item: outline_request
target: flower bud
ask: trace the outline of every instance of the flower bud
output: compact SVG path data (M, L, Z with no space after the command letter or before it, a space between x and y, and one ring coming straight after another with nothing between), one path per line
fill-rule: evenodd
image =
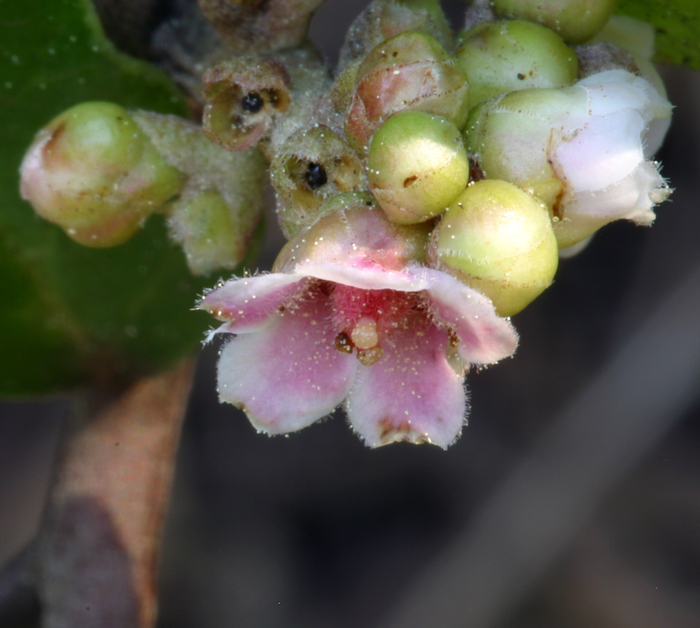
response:
M510 21L483 22L467 32L455 55L459 64L466 74L470 87L470 108L483 100L514 91L531 88L557 88L572 84L577 79L578 63L576 53L553 31L532 22L514 20Z
M233 270L240 264L246 253L251 235L237 228L235 213L218 190L212 189L203 190L189 189L174 204L170 212L169 225L172 238L183 246L191 273L198 275L204 275L223 268Z
M139 229L145 218L178 193L185 181L181 172L166 162L124 108L113 103L90 102L78 105L60 114L39 132L24 158L21 168L21 193L42 217L60 226L72 239L86 246L111 247L125 242Z
M498 314L505 317L517 314L551 284L558 265L558 248L547 209L531 196L511 184L496 180L484 180L470 185L449 207L432 235L428 255L431 265L452 274L470 286L482 292L492 300Z
M465 189L469 178L469 160L458 129L446 118L421 112L412 111L397 114L385 122L373 137L369 153L368 166L370 189L391 221L406 224L422 222L442 213L450 202Z
M375 47L387 40L409 30L419 32L435 38L445 47L450 47L452 43L452 31L438 0L374 0L356 19L350 27L339 56L338 71L342 72L355 61L361 60Z
M239 151L250 148L269 135L275 117L286 110L290 101L288 85L289 79L285 66L272 59L261 59L251 56L241 56L221 63L209 69L203 76L204 95L207 102L203 116L203 128L209 138L228 150Z
M570 92L565 90L543 89L533 89L514 92L493 101L484 101L471 111L465 130L465 143L469 154L474 155L486 178L508 181L537 197L551 209L560 197L563 184L554 172L546 151L552 132L551 120L565 116L567 111L581 109L585 104L585 94L581 91Z
M165 206L172 238L183 246L191 269L196 274L206 274L220 268L233 269L242 262L248 247L254 239L264 210L264 191L268 162L258 149L236 152L231 152L210 141L199 126L175 116L166 116L136 110L133 115L135 121L169 163L187 176L187 181L179 198Z
M414 110L448 117L461 129L468 114L468 99L469 89L466 76L454 60L434 38L412 31L407 31L384 42L372 50L358 69L356 80L357 86L349 108L345 125L345 132L349 142L359 150L365 152L371 137L381 124L393 114L406 110Z
M292 135L282 147L273 160L270 168L271 182L278 195L278 215L282 229L286 236L290 237L303 228L312 224L318 216L318 209L324 200L343 192L366 187L366 180L362 166L357 156L344 140L327 127L319 125L309 130Z
M400 225L388 221L384 213L375 205L371 196L365 193L350 192L338 196L324 203L324 215L310 227L301 231L285 245L274 264L273 272L291 272L298 263L339 265L351 268L356 264L368 271L372 267L383 274L403 270L407 265L423 262L431 226L427 223L411 225ZM329 280L343 282L342 278L328 276Z
M469 154L475 156L486 178L496 178L511 182L537 197L549 207L556 221L555 231L560 247L567 247L590 235L607 222L623 218L642 224L649 224L654 220L653 205L667 198L669 191L655 163L645 161L643 146L649 125L656 119L670 117L671 105L645 80L622 70L611 70L587 78L568 88L524 90L506 95L493 102L484 102L473 111L467 124L465 138Z
M583 43L595 35L604 25L612 13L616 0L492 0L491 5L496 15L501 18L529 20L543 25L558 33L568 42L574 44Z

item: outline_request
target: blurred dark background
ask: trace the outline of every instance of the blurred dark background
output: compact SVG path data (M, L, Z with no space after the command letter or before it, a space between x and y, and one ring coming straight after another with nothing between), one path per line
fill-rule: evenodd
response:
M203 350L183 436L161 568L160 628L325 628L447 626L478 628L690 628L700 626L700 394L700 358L682 321L700 328L700 282L691 279L700 262L700 74L676 68L662 68L671 101L676 105L671 133L657 157L676 192L659 209L651 230L620 222L604 228L580 256L562 261L554 286L513 320L522 338L515 358L468 377L472 409L468 428L450 450L399 444L370 451L351 433L341 414L287 438L257 435L241 413L218 403L214 389L216 345ZM53 400L39 403L0 405L0 563L30 540L39 519L66 403ZM368 2L328 0L312 21L311 36L332 65L349 22ZM625 345L643 346L648 335L650 350L642 359L619 360ZM271 264L280 236L272 232L261 267ZM671 294L672 302L644 332L638 330ZM457 0L444 4L456 25L465 4ZM604 403L571 406L580 395L603 395ZM685 379L669 374L669 366L686 360ZM690 356L673 352L687 343ZM674 289L688 278L684 291Z

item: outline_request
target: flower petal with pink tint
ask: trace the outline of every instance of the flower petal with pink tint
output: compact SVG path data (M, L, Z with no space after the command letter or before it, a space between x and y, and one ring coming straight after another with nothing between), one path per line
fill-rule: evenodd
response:
M446 358L448 338L444 330L430 324L415 329L410 327L393 334L391 347L388 342L383 346L384 354L377 363L369 367L359 366L354 385L346 401L346 411L351 425L371 448L399 441L407 441L413 443L429 442L447 448L458 436L464 423L467 408L466 397L461 375L456 374Z
M342 264L302 263L295 268L295 274L311 277L357 288L369 290L389 289L404 292L416 292L427 289L430 285L429 279L420 272L408 272L407 268L400 270L389 270L380 265L365 261L357 261L353 263Z
M456 349L464 360L472 364L490 364L512 355L517 347L518 337L509 320L498 316L491 301L479 292L469 287L453 277L441 271L430 269L416 269L415 272L425 273L431 285L426 291L430 297L430 310L436 323L448 326L457 336L460 342Z
M211 292L199 303L198 308L206 311L225 323L207 337L208 342L215 333L240 333L249 332L259 329L281 305L298 293L303 279L298 276L275 273L231 280Z
M257 430L272 434L286 433L301 429L330 413L343 400L350 390L359 363L354 356L334 350L334 332L328 321L331 315L327 300L310 298L301 301L285 311L276 313L267 324L257 329L255 333L239 335L222 349L218 369L218 387L220 399L242 408Z

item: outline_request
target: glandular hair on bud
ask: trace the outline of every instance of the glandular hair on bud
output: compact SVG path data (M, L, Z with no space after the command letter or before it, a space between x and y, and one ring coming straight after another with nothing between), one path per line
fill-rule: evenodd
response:
M465 140L470 155L474 156L486 177L509 181L535 196L548 206L556 220L555 232L561 248L565 248L590 235L604 224L619 219L627 219L639 224L650 224L655 218L653 208L671 193L655 163L645 159L645 144L655 124L662 123L670 117L671 106L648 81L627 71L616 69L589 76L570 87L558 89L533 89L514 92L477 106L466 127Z
M492 300L499 315L506 317L518 313L551 284L558 265L558 247L547 209L533 197L507 182L496 180L482 180L471 185L451 204L433 233L428 251L428 260L431 265L450 273L487 296Z
M72 239L86 246L109 247L123 243L137 231L147 216L160 208L180 191L185 181L184 175L165 160L123 107L107 102L88 102L72 107L58 116L39 132L24 158L21 168L21 193L42 217L60 226Z
M455 54L457 61L466 74L470 85L470 108L484 100L514 91L531 88L560 88L571 84L577 79L578 61L575 51L565 43L561 37L551 30L531 22L521 20L483 21L463 35L462 42Z
M367 168L371 191L390 220L397 223L408 224L426 221L442 213L453 199L465 189L469 176L469 161L459 131L453 123L446 118L421 112L410 111L397 114L385 122L373 137L369 152Z
M501 18L527 20L541 24L557 32L568 42L572 44L577 44L585 42L590 39L605 25L615 6L616 0L492 0L491 5L496 15Z

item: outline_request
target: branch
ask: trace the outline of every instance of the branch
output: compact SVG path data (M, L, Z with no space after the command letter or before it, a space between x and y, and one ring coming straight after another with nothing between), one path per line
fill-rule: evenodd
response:
M187 361L169 372L139 381L120 394L80 408L69 425L40 539L38 562L38 589L41 602L43 628L152 628L156 618L156 575L161 533L174 471L175 456L193 373L193 361Z

